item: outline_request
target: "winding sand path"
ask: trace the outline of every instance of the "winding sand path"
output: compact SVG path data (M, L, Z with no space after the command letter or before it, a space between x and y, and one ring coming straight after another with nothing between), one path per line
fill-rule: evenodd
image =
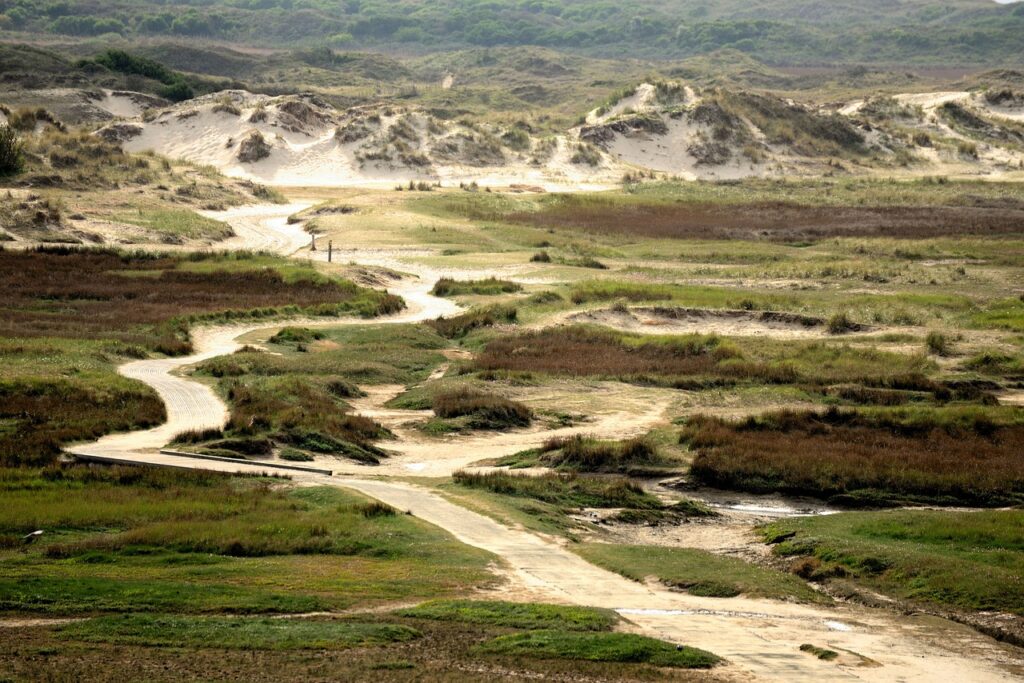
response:
M726 658L730 664L715 671L737 680L780 681L1005 681L1020 673L1017 652L963 626L925 616L902 617L883 611L851 606L821 607L746 598L701 598L631 581L589 564L554 541L503 524L453 504L428 489L396 481L297 473L292 477L299 485L324 485L348 487L411 513L444 529L462 542L490 551L507 563L517 591L536 599L618 609L638 630L667 640L707 649ZM188 365L238 349L238 336L268 326L264 324L202 329L195 336L196 353L188 357L139 361L122 366L120 373L151 385L168 405L168 423L153 430L107 436L91 444L68 448L69 452L98 460L238 472L258 472L264 469L258 464L210 461L159 454L158 449L180 431L222 426L228 409L207 385L171 373ZM452 303L429 295L430 281L422 280L393 289L409 302L408 310L374 323L418 321L457 311ZM265 207L242 213L233 225L243 242L250 227L259 224L258 232L291 227L282 220L296 207ZM826 663L798 650L804 642L841 652L840 659ZM266 236L264 244L288 254L294 238ZM331 320L316 324L366 324L365 320ZM443 460L450 445L441 444L434 455Z

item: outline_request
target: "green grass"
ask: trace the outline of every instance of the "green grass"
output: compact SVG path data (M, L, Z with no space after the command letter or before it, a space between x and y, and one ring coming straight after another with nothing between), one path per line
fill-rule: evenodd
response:
M397 611L398 615L411 618L446 621L456 621L520 629L545 629L569 631L609 631L618 621L618 617L613 611L594 608L528 603L462 600L442 600L424 603L416 607Z
M499 466L519 467L546 466L572 472L609 473L629 474L635 477L647 472L662 472L680 464L662 455L651 440L641 437L619 441L601 440L580 435L570 437L549 439L540 448L518 453L499 460Z
M201 215L192 211L177 209L140 209L135 212L125 212L113 215L112 220L131 224L162 235L191 239L221 240L233 236L233 231L227 224Z
M586 507L605 508L660 509L665 507L657 498L646 492L637 484L625 478L604 478L556 474L549 474L534 476L510 474L502 472L479 474L458 471L453 477L454 482L465 487L482 489L507 496L529 498L565 508L577 508Z
M808 653L824 661L830 661L838 658L839 654L838 652L825 648L819 647L812 644L803 644L799 647L801 651Z
M424 380L431 371L447 359L439 352L447 346L447 342L427 327L415 325L376 325L371 324L317 329L324 338L306 344L307 352L299 351L294 343L275 344L272 350L281 354L251 353L219 357L203 363L198 369L201 373L224 378L272 377L292 376L302 379L333 377L357 384L409 384Z
M756 597L828 604L828 598L810 588L800 579L792 575L758 566L737 558L717 555L697 549L685 548L587 543L573 546L573 550L592 563L636 581L642 581L652 576L669 585L685 589L689 594L713 597L729 597L741 594Z
M403 625L336 620L139 614L125 614L94 618L64 626L59 629L59 636L67 640L92 643L101 642L114 644L165 647L196 647L251 650L342 649L383 645L408 641L422 636L417 630Z
M930 320L953 320L963 322L978 309L976 302L959 292L909 291L874 293L853 293L829 290L788 292L703 285L686 285L632 282L617 280L596 280L573 286L569 297L577 304L623 300L634 302L671 302L675 306L717 309L739 309L761 311L782 311L826 318L842 313L862 324L890 324L894 325L921 324ZM977 324L986 324L984 317Z
M437 280L431 292L437 296L444 296L448 297L464 295L495 295L511 293L522 291L522 286L512 281L502 280L493 277L480 280L456 280L448 277Z
M365 497L330 487L291 489L264 480L176 470L82 467L41 470L0 470L5 505L0 516L0 557L6 569L0 580L0 609L65 614L88 612L297 612L338 609L389 600L437 598L486 581L488 554L463 546L441 531L407 515L367 515ZM47 533L25 553L20 553L20 535L39 528Z
M1024 561L1024 537L1020 533L1024 520L1024 510L1008 510L965 512L929 510L902 510L885 512L857 512L782 520L762 527L761 534L770 541L795 533L775 546L775 553L785 556L814 558L821 564L814 572L819 579L849 581L895 597L972 610L1002 610L1024 616L1024 589L1020 576Z
M476 648L479 653L519 657L552 658L609 662L647 663L657 666L694 669L708 669L721 660L713 654L695 648L685 647L678 648L673 644L639 635L620 633L582 633L542 630L499 637Z

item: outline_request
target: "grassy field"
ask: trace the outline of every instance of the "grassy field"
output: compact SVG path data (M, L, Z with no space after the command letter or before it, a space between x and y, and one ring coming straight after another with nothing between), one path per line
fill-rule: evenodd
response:
M500 669L503 677L555 678L584 676L592 681L718 680L706 670L720 661L709 653L636 635L611 632L618 617L605 611L579 607L462 600L430 603L396 612L292 618L234 615L230 616L127 614L92 617L75 623L14 629L0 660L0 665L20 678L61 680L96 676L93 669L101 661L110 666L128 665L145 672L148 680L167 681L213 675L267 682L295 676L318 682L347 677L378 680L479 681L495 680L492 669ZM670 672L664 667L701 668L700 677Z
M189 320L217 321L288 314L333 315L352 313L370 316L399 309L401 300L320 274L311 266L295 265L275 257L243 253L199 254L188 257L106 250L82 250L63 248L45 248L32 251L0 251L4 289L8 294L3 304L4 322L0 330L5 337L46 337L115 339L152 350L174 354L188 352L187 325Z
M544 373L554 375L597 377L686 388L713 387L740 383L826 385L838 383L859 383L873 386L904 385L927 389L932 387L925 375L933 370L932 362L923 356L913 356L820 341L795 341L727 339L716 335L636 335L579 325L504 336L489 341L474 361L478 370Z
M586 543L573 546L573 550L590 562L636 581L642 581L652 576L665 584L682 589L693 595L712 597L730 597L742 594L747 596L820 603L831 602L828 598L810 588L798 577L775 570L766 569L737 558L722 556L691 548Z
M1001 198L1019 195L1020 189L1014 183L992 184L974 182L855 180L753 180L732 183L648 183L625 192L593 194L554 194L536 198L489 197L449 195L426 201L435 209L479 221L525 225L539 229L662 239L765 239L783 242L812 241L830 238L879 237L915 239L968 235L1020 236L1020 208L999 208Z
M326 650L376 646L408 641L423 635L414 629L399 625L364 623L351 621L307 619L251 618L244 619L212 616L165 616L132 614L90 619L61 628L58 636L67 640L90 643L101 642L119 645L136 645L158 647L263 650Z
M646 663L661 667L696 669L708 669L720 662L719 658L705 651L694 648L676 646L669 643L638 635L619 633L569 633L561 631L535 631L529 633L501 636L478 647L477 651L482 653L550 659L564 659L606 662L631 662Z
M439 597L488 583L488 554L460 545L442 532L411 517L369 504L366 498L334 488L290 489L280 481L158 469L75 466L0 470L5 499L13 502L0 520L5 571L0 583L0 610L61 615L104 612L205 613L269 613L335 610L396 600ZM38 529L46 531L41 541L22 553L20 535Z
M116 375L113 368L127 360L145 357L152 352L180 355L191 350L189 327L200 322L223 322L289 315L374 315L401 307L400 299L322 275L311 266L288 262L278 257L244 253L177 256L100 249L94 250L55 247L31 251L0 251L6 297L1 304L0 349L5 362L0 374L0 463L40 463L52 459L65 443L98 437L111 431L152 426L164 420L164 407L150 389Z
M442 600L424 603L413 608L399 610L398 615L410 618L444 621L455 621L520 629L580 631L603 631L612 629L620 619L614 611L593 608L553 605L534 603L516 603L492 601L462 600Z
M776 543L775 553L794 558L804 576L833 583L840 592L845 581L900 598L969 610L999 610L1022 614L1021 569L1024 565L1024 550L1019 532L1024 516L1020 510L1001 510L970 512L927 510L903 510L883 512L855 512L778 521L761 529L764 539Z

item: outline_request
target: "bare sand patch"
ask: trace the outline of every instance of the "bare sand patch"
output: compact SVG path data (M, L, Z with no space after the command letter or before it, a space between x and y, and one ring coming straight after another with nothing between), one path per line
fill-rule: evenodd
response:
M674 307L631 307L603 309L583 312L569 316L566 322L598 324L622 331L643 334L718 334L728 336L759 336L789 339L811 339L831 336L823 319L789 313L769 311L721 310Z

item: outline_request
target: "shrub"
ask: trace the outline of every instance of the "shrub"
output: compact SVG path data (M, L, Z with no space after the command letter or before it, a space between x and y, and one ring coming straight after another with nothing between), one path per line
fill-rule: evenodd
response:
M944 356L948 354L950 350L950 344L948 338L942 333L936 331L932 331L927 334L926 341L926 345L930 353L937 355Z
M451 339L457 339L465 336L473 330L484 327L489 327L503 323L513 323L517 321L518 313L516 308L507 306L492 306L487 308L473 309L463 314L450 318L441 317L435 320L425 322L442 336Z
M550 263L552 259L548 252L544 251L540 251L531 256L530 262L545 263Z
M624 472L632 468L657 464L659 460L658 453L652 444L645 438L635 438L617 442L613 441L601 441L579 435L575 435L571 437L550 439L544 443L541 449L543 461L553 466L583 472Z
M432 407L437 416L446 419L466 417L470 427L480 429L499 429L511 427L524 427L529 425L534 417L532 411L523 404L498 396L466 389L461 389L437 395L433 400Z
M391 506L379 501L373 501L357 505L354 507L364 518L392 517L397 515L397 510Z
M6 124L0 124L0 176L8 176L20 173L24 167L24 155L22 142L12 127Z
M514 293L522 290L522 286L517 283L492 277L486 279L461 281L445 277L438 280L431 291L436 296L453 296L469 294L486 295L493 295L505 293Z
M853 322L845 312L840 312L832 316L827 323L827 329L830 334L842 334L859 329L859 325Z

